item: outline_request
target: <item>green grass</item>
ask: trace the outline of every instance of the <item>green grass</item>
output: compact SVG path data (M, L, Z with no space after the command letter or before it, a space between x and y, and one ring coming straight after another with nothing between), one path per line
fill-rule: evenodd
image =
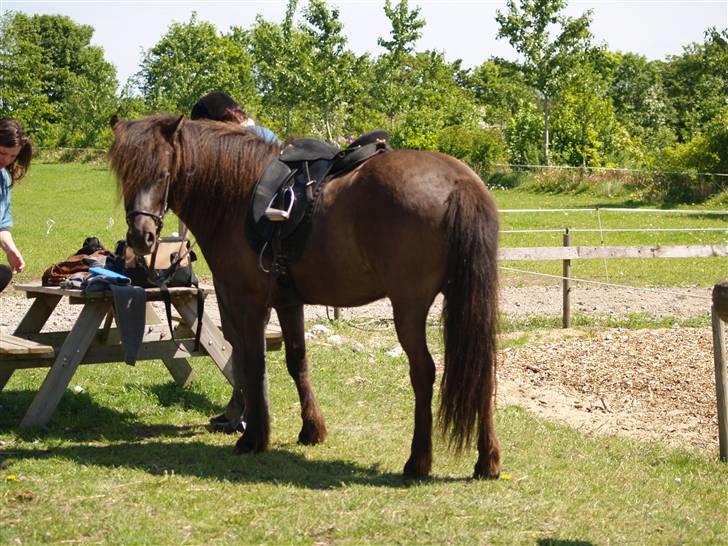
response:
M445 449L445 441L436 436L433 479L409 483L399 476L410 446L413 402L405 358L386 355L396 343L392 325L384 321L376 325L343 323L333 328L346 342L334 347L321 337L309 342L314 382L329 430L329 439L322 446L304 447L294 443L300 423L296 393L279 352L269 355L273 431L271 451L255 456L233 456L234 437L208 433L203 426L209 416L222 408L229 391L221 375L206 358L193 361L201 380L187 390L175 387L160 362L84 367L75 377L46 431L20 432L15 428L42 376L36 371L17 371L0 399L0 458L5 460L0 476L0 543L81 542L176 544L182 543L351 544L437 543L474 544L618 543L717 544L728 542L728 465L717 462L713 453L669 449L660 445L606 436L589 437L534 417L517 407L498 408L497 426L509 479L481 482L469 480L476 453L467 450L459 459ZM432 352L440 352L441 343L432 329Z

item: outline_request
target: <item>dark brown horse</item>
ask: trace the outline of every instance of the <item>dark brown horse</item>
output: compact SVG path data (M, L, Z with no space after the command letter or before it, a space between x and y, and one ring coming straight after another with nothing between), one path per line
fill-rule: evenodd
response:
M234 377L244 396L246 429L236 443L236 452L259 452L269 447L270 422L266 388L264 332L270 307L276 310L284 337L287 367L300 397L302 425L298 440L305 445L323 442L327 431L311 386L305 348L303 305L359 306L386 296L392 301L397 336L409 360L411 381L415 396L414 433L404 475L412 477L428 476L432 461L432 403L435 365L426 344L426 317L435 296L442 291L446 300L443 315L445 347L439 423L457 452L477 437L478 458L473 476L491 478L499 475L500 457L493 419L496 356L498 218L495 203L476 174L459 160L437 153L403 150L377 155L351 172L327 183L313 217L313 226L302 255L290 268L294 286L283 287L258 267L258 258L245 234L252 189L261 171L280 151L277 145L267 144L243 128L209 121L184 121L178 117L161 116L114 123L115 140L108 154L128 210L137 212L129 217L128 241L139 255L149 253L157 240L159 224L168 204L195 236L213 274L226 337L233 347Z

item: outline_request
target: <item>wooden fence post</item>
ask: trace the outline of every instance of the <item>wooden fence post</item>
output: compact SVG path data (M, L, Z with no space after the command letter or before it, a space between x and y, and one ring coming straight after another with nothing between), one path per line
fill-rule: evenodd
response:
M562 328L570 328L570 281L569 279L570 275L571 259L563 259L563 264L562 283L563 295ZM565 228L563 239L563 247L570 247L570 239L569 228Z
M726 364L725 339L723 322L718 314L714 304L711 309L715 372L717 407L719 435L719 443L720 459L724 462L728 462L728 372Z

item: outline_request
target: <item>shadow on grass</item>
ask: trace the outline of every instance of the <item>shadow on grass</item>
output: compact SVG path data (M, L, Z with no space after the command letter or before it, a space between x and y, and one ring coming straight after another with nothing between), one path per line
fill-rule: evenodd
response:
M36 390L10 391L5 390L0 395L0 433L13 433L23 440L29 441L41 437L45 439L59 439L75 441L85 441L102 439L113 441L165 436L180 437L188 437L204 433L207 422L189 425L155 425L141 424L139 415L133 412L125 411L98 404L88 393L73 393L66 391L47 426L24 429L18 427L36 394ZM162 407L179 406L186 409L196 409L212 415L220 412L220 407L199 394L177 387L172 383L168 385L160 385L152 388Z
M207 444L199 438L209 435L205 425L152 425L139 423L138 414L98 405L88 393L66 393L47 427L20 429L19 424L36 391L4 391L0 397L0 433L11 433L24 442L42 441L41 447L0 449L0 459L10 463L14 460L66 459L80 465L115 468L122 467L144 471L152 475L173 474L240 483L283 483L307 489L333 489L356 484L363 484L377 487L404 488L424 483L466 482L469 478L436 477L418 481L406 480L400 473L382 472L377 465L363 466L349 461L308 459L307 454L316 447L308 447L305 454L278 448L259 454L234 455L233 448L238 435L230 435L224 445ZM168 391L164 386L156 389L167 404L180 403L177 396L170 393L173 387ZM198 395L192 395L197 407L215 408ZM109 445L69 445L70 442L106 441ZM187 401L189 391L178 395Z
M9 464L14 460L39 460L47 458L63 458L85 467L92 466L114 468L121 467L143 471L156 476L163 476L171 474L239 483L257 484L261 483L284 484L307 489L335 489L359 484L379 487L404 488L425 483L444 483L469 481L465 478L440 477L417 481L406 480L401 474L380 471L376 465L366 467L349 461L335 460L315 460L307 458L305 454L294 453L283 449L274 449L258 454L234 455L232 445L220 446L196 442L172 442L146 441L142 442L124 442L106 446L92 445L63 446L40 449L11 448L0 452Z

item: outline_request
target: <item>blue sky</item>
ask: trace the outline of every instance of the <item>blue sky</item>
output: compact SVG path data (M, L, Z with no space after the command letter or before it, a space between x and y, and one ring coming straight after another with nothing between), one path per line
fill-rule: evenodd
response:
M30 13L63 14L80 23L91 25L96 31L92 42L104 48L106 58L117 67L119 79L122 83L137 70L144 50L153 46L166 31L170 23L188 21L193 10L197 12L198 19L213 22L222 32L233 26L250 27L257 13L277 23L282 20L286 4L285 0L256 1L242 0L196 0L192 1L150 0L63 0L47 1L25 0L0 0L0 12L10 10ZM725 29L728 25L728 0L570 0L566 13L576 17L590 8L593 12L592 30L597 40L605 42L611 50L628 51L642 54L651 59L663 59L668 55L679 54L687 43L702 41L704 31L711 26ZM494 19L496 11L505 9L505 0L409 0L409 7L419 6L427 24L417 45L417 50L434 49L444 52L448 60L463 59L465 66L477 66L492 55L515 59L516 55L505 39L496 40L497 26ZM359 54L368 51L378 55L377 37L388 37L390 27L383 10L384 0L329 0L330 4L338 6L350 49ZM300 0L299 9L307 1Z

